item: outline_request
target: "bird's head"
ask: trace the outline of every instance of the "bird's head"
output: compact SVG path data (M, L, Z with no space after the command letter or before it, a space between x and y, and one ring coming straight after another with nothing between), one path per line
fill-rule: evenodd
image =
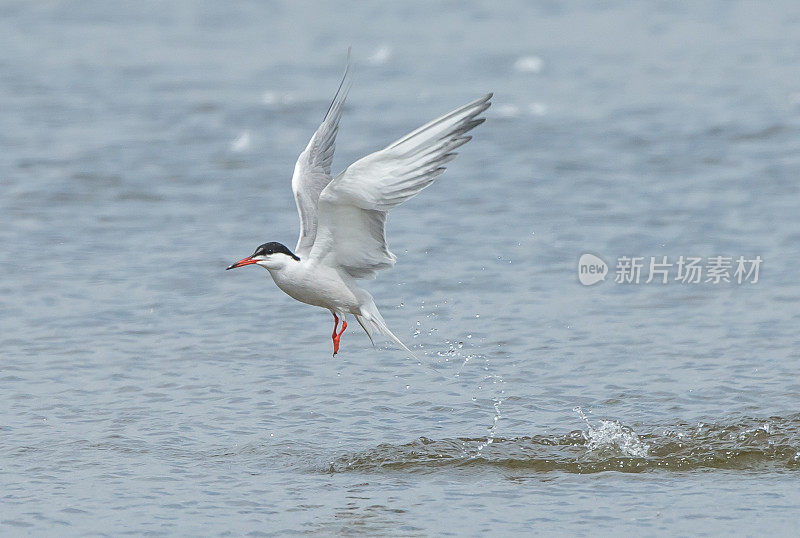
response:
M227 267L227 270L253 264L259 265L270 270L277 270L281 269L291 262L301 260L285 246L277 242L269 242L259 246L251 256L242 259Z

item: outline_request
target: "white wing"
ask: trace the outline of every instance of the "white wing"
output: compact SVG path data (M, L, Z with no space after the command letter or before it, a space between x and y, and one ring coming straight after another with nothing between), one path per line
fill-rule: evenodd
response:
M466 133L486 120L476 117L490 106L491 93L430 122L381 150L356 161L326 186L320 195L318 205L319 223L316 239L309 255L310 260L340 268L355 278L370 278L375 276L376 271L392 267L397 259L388 249L384 231L387 212L393 207L407 200L432 183L445 169L444 165L456 156L454 150L471 139Z
M348 63L342 81L322 123L312 137L306 148L300 155L296 163L292 179L292 187L300 218L300 234L295 250L297 256L304 257L310 252L317 233L317 207L320 194L332 179L330 174L339 122L350 85L349 79L350 57L348 51Z

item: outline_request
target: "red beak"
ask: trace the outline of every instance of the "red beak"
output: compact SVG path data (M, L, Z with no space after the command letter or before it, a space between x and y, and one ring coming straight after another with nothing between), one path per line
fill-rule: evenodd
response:
M257 260L255 260L249 257L242 259L233 264L229 266L228 266L226 270L228 270L248 265L257 263Z

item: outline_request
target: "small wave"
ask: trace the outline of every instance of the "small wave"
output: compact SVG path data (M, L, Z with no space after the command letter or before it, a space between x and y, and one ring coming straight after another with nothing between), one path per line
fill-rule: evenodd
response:
M547 106L543 103L538 102L534 102L528 105L528 110L531 115L538 116L543 116L547 114Z
M511 104L502 104L495 107L496 109L493 113L498 117L504 119L516 118L520 114L520 110L518 106Z
M564 435L550 436L541 435L510 438L495 437L489 445L484 438L460 438L435 440L423 437L406 444L383 444L371 449L342 455L332 461L325 472L435 472L444 468L519 470L525 472L541 472L594 473L606 471L633 473L649 471L684 471L717 469L759 471L800 470L800 414L785 418L747 419L728 424L680 424L656 428L646 434L638 434L632 429L616 421L600 421L599 426L588 425L587 430L576 430Z
M544 61L539 56L524 56L517 59L514 64L514 69L519 72L532 73L540 73L544 66Z
M507 120L516 118L521 115L521 110L519 106L512 104L502 104L497 106L494 114L497 118ZM543 116L547 114L548 108L544 103L538 102L531 102L525 109L530 116Z
M368 62L373 65L383 65L387 63L391 57L392 51L389 46L384 44L374 51L367 59Z
M267 90L262 93L262 97L261 99L263 104L270 107L280 107L295 104L298 100L296 96L290 93Z
M234 140L231 142L230 147L231 151L239 153L247 150L251 145L251 134L249 130L245 130Z

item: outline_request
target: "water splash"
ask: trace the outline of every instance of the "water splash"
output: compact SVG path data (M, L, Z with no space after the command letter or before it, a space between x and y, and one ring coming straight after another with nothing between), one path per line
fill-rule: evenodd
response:
M472 456L474 458L479 457L485 448L493 443L496 436L498 425L502 416L501 408L505 394L505 383L501 375L495 373L491 373L491 366L488 357L475 353L462 355L463 342L459 341L455 346L450 341L448 350L445 354L447 362L450 356L460 356L463 360L461 365L453 378L459 378L465 368L472 359L483 359L483 370L488 373L484 374L477 387L478 390L483 390L489 383L494 389L493 394L490 398L492 403L493 413L492 422L488 429L487 438L477 446ZM476 401L477 397L474 396L471 400ZM471 334L466 338L472 338Z
M683 423L656 427L641 435L615 421L604 421L598 426L593 425L581 411L577 410L587 424L589 431L577 430L561 435L539 435L508 438L497 436L435 440L423 437L409 443L397 445L385 444L363 451L343 455L334 459L330 472L374 472L400 470L407 472L435 472L443 468L472 469L495 469L507 473L551 472L556 471L579 474L612 471L627 473L688 471L721 469L772 472L800 471L800 414L783 417L771 417L767 420L747 418L732 422L691 424Z
M485 448L493 443L496 435L497 426L502 416L501 411L502 399L498 397L492 397L494 413L492 425L488 428L488 434L485 441L479 444L473 456L473 459L479 457ZM491 376L502 384L503 380L498 376ZM502 389L501 394L504 392Z
M609 449L618 451L623 455L638 458L647 458L650 446L642 442L639 436L630 428L623 425L618 421L601 420L599 428L594 427L580 407L576 407L572 410L577 413L586 424L588 429L583 435L586 442L586 446L589 451L597 451Z
M485 387L493 388L490 398L493 414L491 423L487 428L487 434L485 439L475 447L470 447L468 451L469 458L478 458L485 448L493 443L496 437L502 413L502 405L505 394L505 383L501 375L493 373L489 358L479 353L466 353L463 340L452 341L444 340L448 348L434 352L436 356L444 359L445 364L461 358L461 365L452 377L447 377L448 380L454 382L460 379L468 364L481 364L474 359L483 360L483 373L476 387L477 391L483 391ZM414 338L420 335L421 322L417 320ZM476 402L479 397L473 396L471 401ZM472 334L467 334L467 340L472 339ZM430 355L426 351L424 355ZM428 317L435 313L431 312Z

